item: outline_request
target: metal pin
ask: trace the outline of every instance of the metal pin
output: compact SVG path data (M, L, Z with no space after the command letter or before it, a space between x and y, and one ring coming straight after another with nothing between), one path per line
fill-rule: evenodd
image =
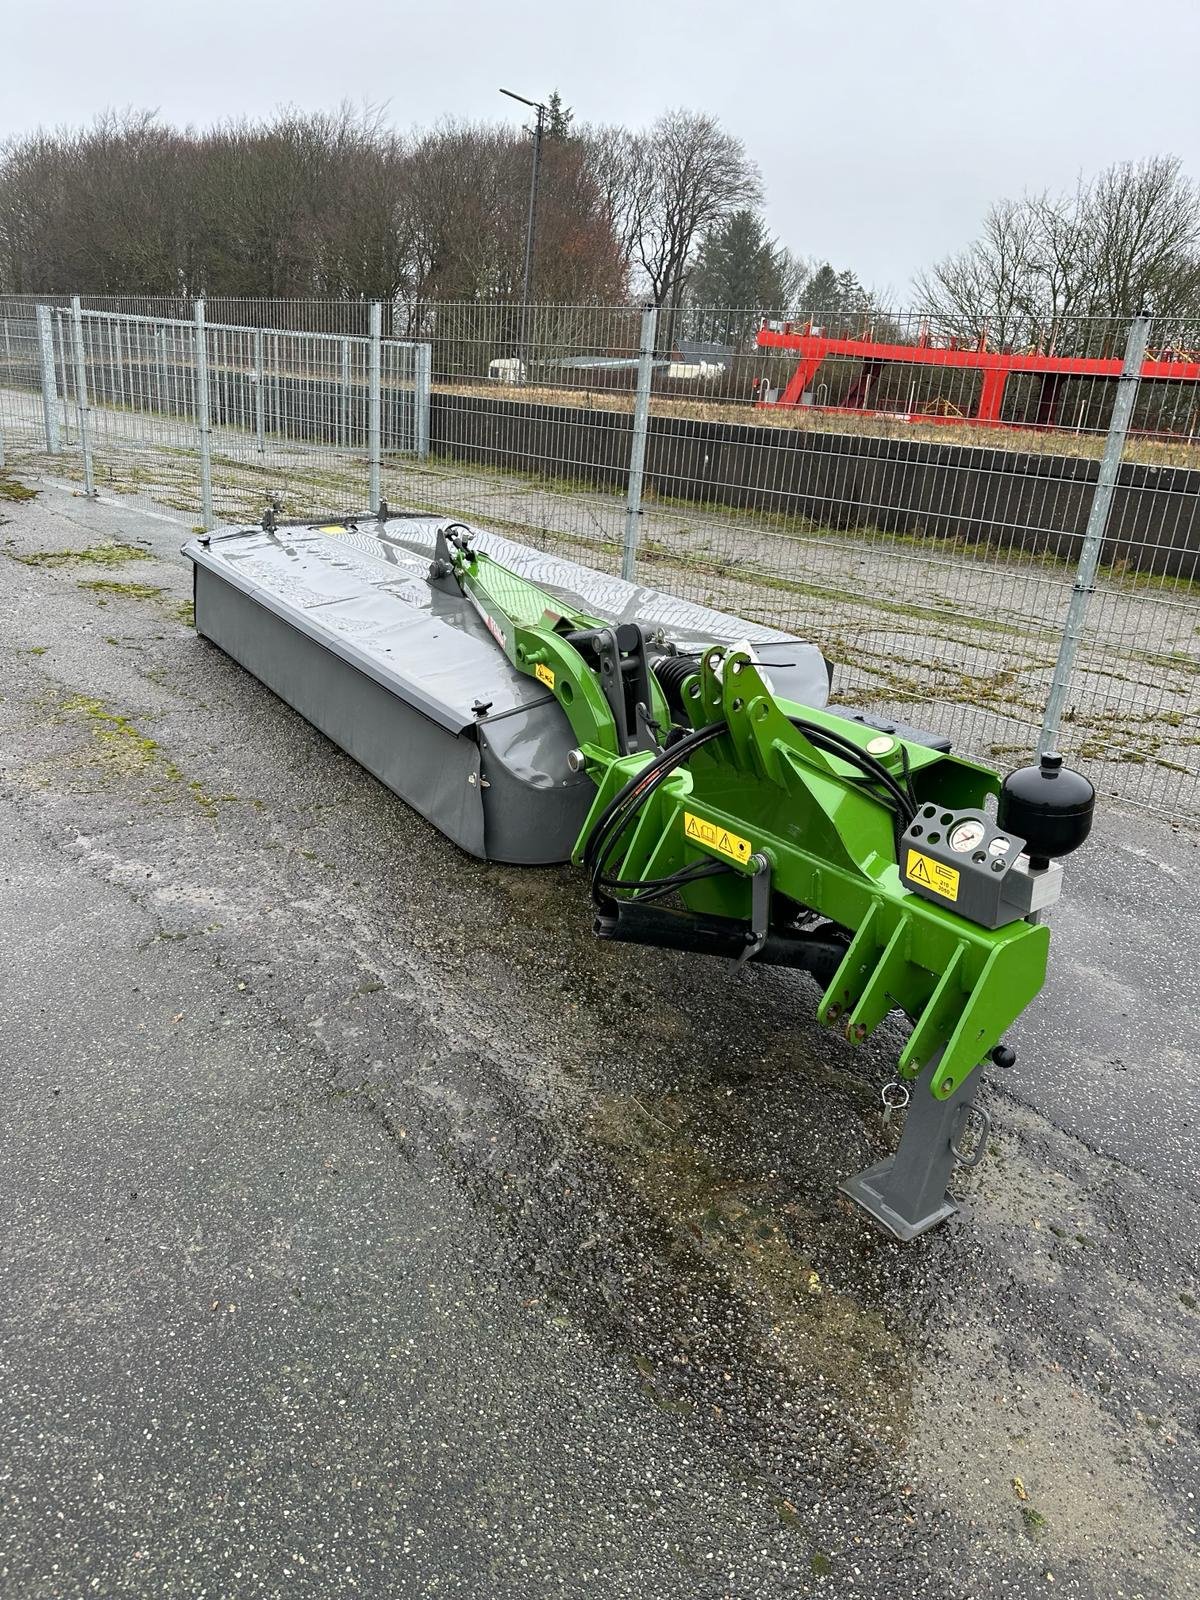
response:
M907 1086L897 1080L895 1080L883 1086L881 1097L884 1108L882 1123L885 1127L889 1124L894 1112L907 1106L910 1099L910 1092Z

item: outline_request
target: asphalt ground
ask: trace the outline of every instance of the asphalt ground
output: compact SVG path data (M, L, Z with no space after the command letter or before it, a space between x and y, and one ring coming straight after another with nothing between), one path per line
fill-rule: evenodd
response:
M995 1131L951 1224L905 1248L838 1201L836 1182L888 1148L878 1101L900 1038L886 1027L858 1052L816 1027L808 979L593 942L583 885L571 869L505 869L470 861L190 628L179 524L46 489L35 500L0 504L0 1076L7 1108L0 1194L0 1591L7 1597L264 1596L730 1597L840 1595L1192 1597L1196 1592L1200 1329L1196 835L1109 808L1068 872L1047 989L1019 1027L1017 1067L985 1092ZM25 560L117 541L143 546L144 561Z

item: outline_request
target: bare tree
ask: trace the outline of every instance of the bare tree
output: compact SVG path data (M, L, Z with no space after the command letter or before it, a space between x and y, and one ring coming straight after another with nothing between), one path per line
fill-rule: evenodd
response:
M740 207L757 205L762 199L761 179L742 142L724 130L712 115L679 109L666 112L636 145L631 193L637 256L655 305L678 310L701 236Z
M1123 163L1105 170L1086 190L1080 219L1095 304L1093 314L1116 315L1135 311L1148 304L1161 318L1194 315L1200 305L1200 189L1183 175L1178 158L1162 157L1138 163Z
M577 138L598 191L600 211L624 261L631 265L636 258L641 214L646 205L651 171L645 157L643 137L621 126L585 126Z
M978 240L917 278L917 289L933 318L949 333L971 339L986 337L992 344L1082 348L1112 340L1112 328L1102 326L1148 305L1162 318L1195 318L1200 312L1200 193L1172 156L1115 165L1067 196L1035 195L991 207Z
M170 129L145 112L108 113L88 129L34 135L0 149L0 289L121 294L378 297L407 310L409 326L418 327L432 298L513 300L519 289L528 198L528 141L506 128L449 121L426 133L403 135L387 126L378 108L344 106L325 114L285 109L267 121L232 121L202 131ZM742 144L707 114L671 110L643 134L617 128L574 130L569 110L559 104L543 154L537 237L536 280L543 298L588 303L623 299L636 273L658 305L677 313L703 237L738 209L758 202L762 184Z

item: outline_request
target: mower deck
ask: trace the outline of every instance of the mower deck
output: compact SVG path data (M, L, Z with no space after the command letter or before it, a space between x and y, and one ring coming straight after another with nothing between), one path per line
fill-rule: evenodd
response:
M183 551L193 563L196 630L230 655L462 848L477 857L519 865L567 861L595 796L594 782L567 762L576 741L553 693L536 679L513 669L467 597L428 581L437 533L450 518L392 515L387 518L223 528L189 541ZM821 651L790 636L514 543L497 534L472 527L473 544L509 569L577 608L615 622L636 622L662 647L696 652L711 644L750 643L782 695L809 706L825 705L829 678Z

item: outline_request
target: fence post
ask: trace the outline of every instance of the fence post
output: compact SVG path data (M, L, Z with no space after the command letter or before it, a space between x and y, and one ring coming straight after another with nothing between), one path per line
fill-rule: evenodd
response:
M338 442L340 448L348 448L350 436L350 378L351 374L350 351L350 340L344 337L340 340L340 370Z
M61 449L58 418L58 392L55 362L54 338L50 307L40 304L36 308L39 356L42 390L43 419L47 453L58 454Z
M257 327L254 332L255 404L255 425L257 452L261 460L265 453L265 400L264 341L262 329Z
M167 416L173 415L169 403L169 395L167 373L166 330L160 326L155 331L155 342L157 389L157 409L160 415Z
M628 478L627 510L621 570L622 578L632 583L635 579L644 472L658 315L657 307L650 305L643 309L632 439Z
M115 399L120 410L126 410L125 367L125 354L121 321L115 318L106 324L109 335L109 352L115 372L115 382L107 384L109 402Z
M430 343L423 342L416 345L414 380L415 442L415 454L420 461L428 458L430 446L432 368L432 347Z
M207 352L207 339L205 325L205 301L201 299L194 301L195 343L194 371L195 375L195 399L200 460L201 518L204 529L211 529L214 525L211 468L211 438Z
M283 407L281 383L281 368L278 332L272 332L270 344L271 352L271 406L270 417L273 433L286 443L288 438Z
M92 418L88 392L81 303L79 296L73 296L71 302L77 417L84 472L84 492L87 497L95 497L95 489L92 454L91 424Z
M381 504L381 352L382 306L380 302L371 302L369 309L368 431L369 482L368 499L371 512L377 514Z
M54 310L54 318L57 366L56 373L61 373L61 388L62 402L60 414L61 418L63 442L69 445L71 440L70 427L70 411L68 399L71 382L69 374L64 327L63 313L61 307Z
M1085 534L1037 747L1039 754L1056 749L1064 709L1102 550L1148 342L1151 318L1145 310L1131 322L1107 436L1089 512Z

